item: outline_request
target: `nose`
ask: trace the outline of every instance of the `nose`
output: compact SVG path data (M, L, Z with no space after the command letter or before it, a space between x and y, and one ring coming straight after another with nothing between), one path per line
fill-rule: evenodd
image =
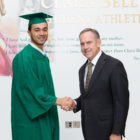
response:
M85 42L84 47L85 50L88 49L88 46Z
M40 30L40 35L44 35L44 31L42 30Z

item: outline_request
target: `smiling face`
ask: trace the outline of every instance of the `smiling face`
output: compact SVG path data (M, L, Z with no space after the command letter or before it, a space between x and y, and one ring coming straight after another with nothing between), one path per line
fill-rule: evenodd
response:
M100 50L101 40L96 38L95 34L90 31L89 31L82 33L80 36L80 38L81 50L84 56L90 61L92 61L93 58L97 55Z
M45 23L33 24L32 23L31 28L32 29L28 30L28 33L31 39L31 42L41 49L43 49L43 46L46 41L48 37L48 24L44 22Z

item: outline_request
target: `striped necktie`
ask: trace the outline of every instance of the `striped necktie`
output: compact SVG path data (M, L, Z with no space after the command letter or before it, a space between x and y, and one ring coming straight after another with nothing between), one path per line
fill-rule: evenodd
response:
M92 74L92 68L93 64L90 62L88 62L88 70L87 74L86 79L85 91L87 92L89 84Z

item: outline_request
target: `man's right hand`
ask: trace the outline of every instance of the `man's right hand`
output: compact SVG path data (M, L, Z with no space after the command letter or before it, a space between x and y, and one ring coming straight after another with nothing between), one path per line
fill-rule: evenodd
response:
M68 101L72 104L69 106L61 106L61 110L62 109L66 111L72 111L76 106L76 102L75 104L74 100L69 97Z
M75 109L75 104L73 100L74 99L72 99L69 97L65 97L63 98L57 98L57 99L55 104L61 106L61 108L67 111L73 110L74 107Z

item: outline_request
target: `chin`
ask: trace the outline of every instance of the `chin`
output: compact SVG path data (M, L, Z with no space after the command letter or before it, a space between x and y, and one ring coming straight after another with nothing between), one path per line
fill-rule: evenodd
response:
M92 57L85 57L89 60L92 61Z
M46 43L44 42L42 42L37 44L41 45L44 45Z
M86 56L86 58L90 60L92 58L90 56Z

